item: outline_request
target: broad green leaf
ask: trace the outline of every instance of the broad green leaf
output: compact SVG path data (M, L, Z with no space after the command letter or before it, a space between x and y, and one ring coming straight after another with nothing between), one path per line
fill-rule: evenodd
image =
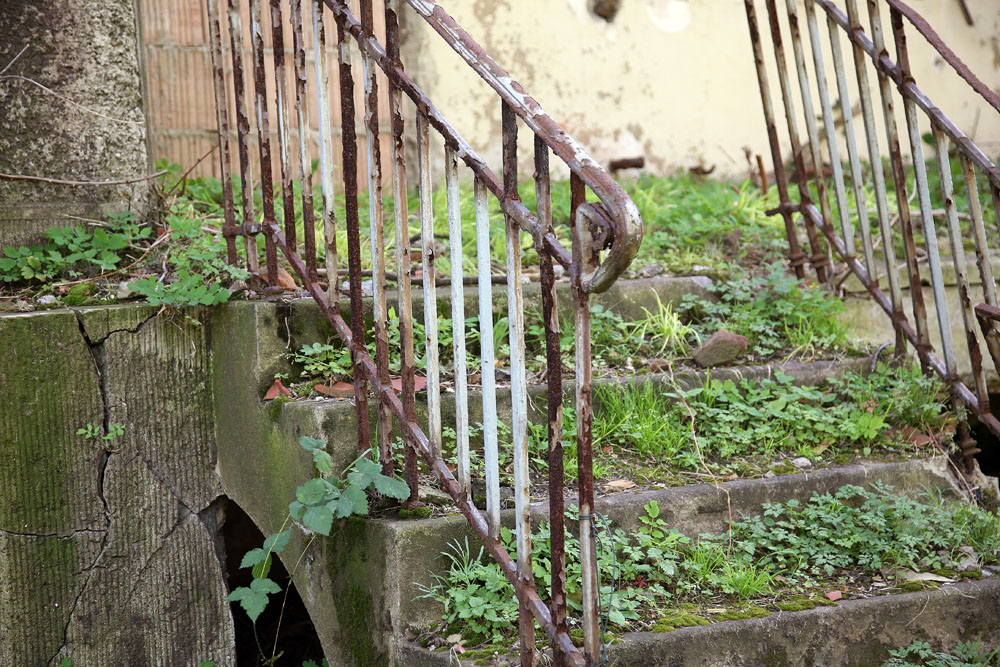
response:
M332 526L333 515L330 507L325 505L306 508L302 518L302 523L306 528L322 535L329 536Z
M356 486L350 485L343 490L340 500L339 498L340 507L345 509L339 509L337 514L338 518L343 518L352 514L367 515L368 511L368 506L367 497L364 491ZM348 507L350 511L344 511Z
M397 499L404 499L408 498L410 493L408 485L401 480L383 475L380 472L374 479L375 487L379 493Z
M227 599L230 601L238 601L251 620L255 622L266 606L268 601L267 593L255 591L246 587L242 587L233 591Z
M296 499L305 505L312 505L323 501L327 496L327 488L322 479L314 478L308 481L297 489L296 495Z
M305 506L304 504L296 500L297 501L292 501L289 505L289 514L293 520L297 520L301 519L302 512Z
M285 530L285 531L274 534L267 538L264 543L264 549L276 553L282 552L289 542L290 534L290 530Z
M330 472L332 467L332 459L329 453L319 449L312 450L314 466L319 473L325 474Z
M281 590L280 586L272 580L265 578L257 578L252 581L250 586L253 591L268 594L272 594L280 592Z
M268 576L273 560L271 555L269 553L266 558L252 568L252 576L255 578L264 578Z
M255 548L246 553L241 561L240 568L252 567L264 561L267 557L267 553L265 549Z
M363 490L367 489L372 483L377 475L381 474L381 466L377 463L366 457L362 457L357 460L354 465L354 470L348 476L348 480Z
M326 444L326 442L322 440L305 436L301 436L299 439L300 446L308 451L311 451L323 448Z

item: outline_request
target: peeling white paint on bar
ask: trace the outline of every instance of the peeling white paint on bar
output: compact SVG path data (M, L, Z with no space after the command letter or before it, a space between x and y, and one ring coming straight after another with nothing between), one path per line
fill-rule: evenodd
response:
M333 127L330 114L327 59L319 56L314 58L317 86L320 150L321 189L323 202L323 223L327 274L328 280L327 299L332 304L337 300L338 278L337 256L333 250L335 246L335 196L333 176L334 163L331 131ZM316 54L326 54L326 34L323 15L324 9L323 0L312 0L312 12L314 47Z
M446 148L445 167L451 271L451 296L456 404L456 422L455 426L458 457L457 477L461 490L467 497L471 497L468 408L467 370L465 336L464 290L462 264L463 259L461 217L458 176L458 158L451 149Z
M429 424L428 438L435 456L440 458L442 450L442 431L440 385L440 374L437 295L435 282L436 278L434 229L434 215L432 199L429 134L429 122L418 113L417 122L418 176L421 228L422 274L424 318L426 347L425 351Z

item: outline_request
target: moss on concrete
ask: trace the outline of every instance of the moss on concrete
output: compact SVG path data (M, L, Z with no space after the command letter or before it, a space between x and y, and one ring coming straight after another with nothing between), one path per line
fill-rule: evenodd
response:
M712 622L704 617L691 613L685 609L675 609L663 612L659 618L652 627L651 632L658 633L670 632L682 627L690 627L707 625Z
M745 607L731 609L717 615L713 615L712 620L718 622L768 617L771 613L767 609L757 606L749 606Z

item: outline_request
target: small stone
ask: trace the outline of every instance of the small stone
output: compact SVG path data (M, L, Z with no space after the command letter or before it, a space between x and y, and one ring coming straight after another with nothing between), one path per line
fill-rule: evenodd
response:
M645 278L650 278L661 274L665 271L662 265L655 263L646 265L640 272L640 277Z
M725 365L734 361L745 352L749 344L749 340L743 336L726 330L720 329L713 334L692 353L693 360L700 366L706 368Z
M609 492L622 491L633 488L637 485L630 480L623 479L608 482L604 486L605 490Z
M765 478L772 478L776 476L776 475L773 470L769 470L762 476Z
M956 569L960 572L972 572L979 571L980 567L980 560L975 550L969 546L961 546L958 550L964 554L960 560Z
M460 643L462 639L462 635L458 633L447 636L445 641L449 644L453 644Z
M116 291L116 295L119 300L129 299L134 294L130 286L130 283L123 281L118 284Z
M49 294L41 297L37 300L39 305L52 305L57 303L57 298L53 295Z
M812 467L812 462L808 458L804 457L797 457L790 462L795 467L799 469L804 469Z

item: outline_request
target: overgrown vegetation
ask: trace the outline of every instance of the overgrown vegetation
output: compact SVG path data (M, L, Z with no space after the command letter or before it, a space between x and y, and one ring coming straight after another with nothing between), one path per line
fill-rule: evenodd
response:
M952 652L936 651L932 649L929 643L917 640L907 646L890 651L890 659L883 663L881 667L981 667L990 666L994 667L1000 663L1000 648L989 651L978 642L960 642Z
M1000 558L1000 519L969 504L929 493L917 500L892 493L891 487L876 483L869 489L848 485L831 494L814 494L807 503L792 501L763 505L761 515L733 522L730 532L689 538L666 526L656 501L647 504L638 530L631 534L619 529L605 531L600 524L599 572L617 572L617 585L602 580L602 604L611 627L617 630L669 631L673 628L802 609L830 602L824 594L832 589L845 596L865 596L896 590L913 571L943 573L950 577L978 576L979 568ZM425 638L461 633L464 646L507 644L516 634L517 603L511 587L497 565L472 552L467 543L455 542L444 556L449 560L449 572L424 589L424 596L442 603L442 623ZM543 596L550 582L550 528L543 523L533 534L533 573ZM567 592L570 609L580 610L579 542L567 532ZM506 528L501 536L510 549L514 535ZM969 567L969 550L976 554L975 567ZM886 576L882 588L871 583Z

